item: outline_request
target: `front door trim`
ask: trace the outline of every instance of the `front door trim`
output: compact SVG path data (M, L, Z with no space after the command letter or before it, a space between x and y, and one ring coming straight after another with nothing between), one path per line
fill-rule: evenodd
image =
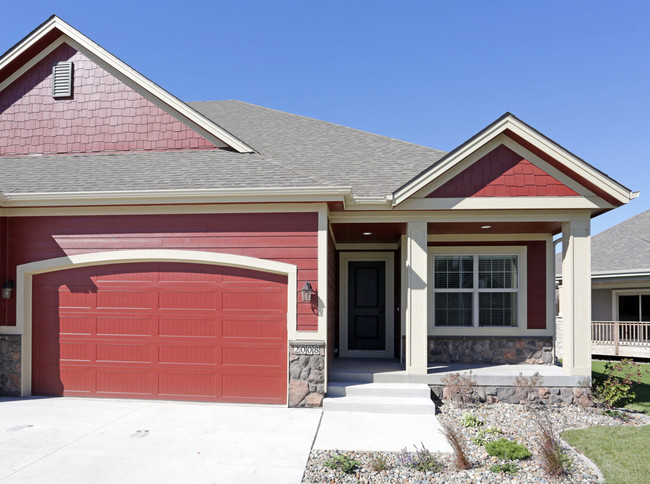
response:
M339 291L339 351L341 357L364 358L394 358L394 252L340 252ZM386 309L385 316L385 324L386 330L384 350L348 350L348 263L352 261L385 261L385 305Z

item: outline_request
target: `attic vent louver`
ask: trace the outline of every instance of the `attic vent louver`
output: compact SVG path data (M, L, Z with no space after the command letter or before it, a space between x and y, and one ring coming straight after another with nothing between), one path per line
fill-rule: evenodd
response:
M56 62L53 67L53 81L52 96L55 98L72 97L72 81L73 77L72 74L73 62Z

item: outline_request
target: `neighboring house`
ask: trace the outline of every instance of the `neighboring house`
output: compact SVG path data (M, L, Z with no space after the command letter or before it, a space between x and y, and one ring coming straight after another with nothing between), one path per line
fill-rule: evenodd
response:
M565 374L590 376L589 334L590 218L631 201L635 194L509 113L504 115L449 153L237 101L183 103L56 17L50 18L0 58L0 269L5 287L0 332L0 384L5 395L71 395L319 405L327 384L327 369L334 358L399 358L408 375L426 375L431 362L489 364L550 362L554 335L553 234L563 233L566 310L564 314Z
M641 213L614 226L593 237L591 245L592 266L592 354L597 355L641 356L650 358L650 209ZM558 264L557 278L561 282L561 268Z

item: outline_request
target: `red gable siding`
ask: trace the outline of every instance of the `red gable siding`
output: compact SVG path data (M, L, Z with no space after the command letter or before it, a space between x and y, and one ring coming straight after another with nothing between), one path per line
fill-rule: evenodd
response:
M272 260L296 265L298 269L297 280L299 289L308 279L318 291L318 215L314 213L246 213L240 214L137 215L125 216L12 217L5 219L5 239L2 250L8 269L9 279L15 280L17 265L35 261L77 254L126 249L170 249L193 250L234 254ZM298 296L297 317L298 330L313 331L318 330L318 318L310 303L303 303ZM5 306L9 312L0 324L15 325L15 296Z
M132 89L69 45L63 44L0 93L0 155L10 155L160 150L199 149L215 148L211 143ZM73 61L73 98L56 99L52 98L52 65L58 61Z
M524 158L505 146L501 145L477 161L458 175L428 195L427 198L499 197L542 196L577 196L577 193Z

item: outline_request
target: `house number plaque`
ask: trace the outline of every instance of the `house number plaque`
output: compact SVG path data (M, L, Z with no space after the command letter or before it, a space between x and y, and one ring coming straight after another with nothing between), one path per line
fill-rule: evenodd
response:
M293 355L320 355L320 347L317 345L298 345L293 347Z

